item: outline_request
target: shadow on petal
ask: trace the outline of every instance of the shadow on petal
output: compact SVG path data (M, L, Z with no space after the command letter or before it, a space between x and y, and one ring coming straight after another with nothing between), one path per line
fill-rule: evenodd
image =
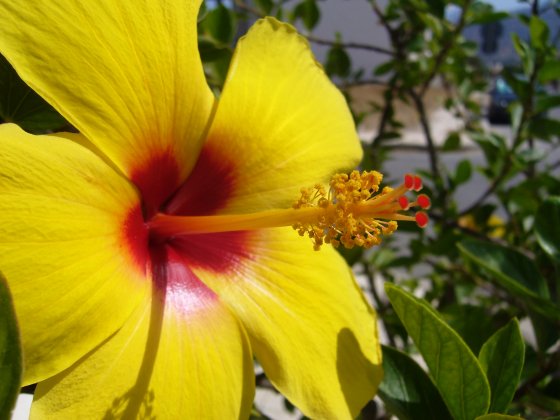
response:
M168 279L168 272L163 268L167 263L167 255L163 252L158 252L157 256L153 255L157 260L154 269L154 285L151 306L149 328L142 360L135 383L127 392L113 400L111 408L104 415L105 420L120 418L156 419L153 414L155 397L155 391L149 387L157 356L162 332L163 317L165 312L166 294Z
M381 362L377 364L372 363L365 355L354 333L349 328L344 328L338 333L337 348L337 369L340 386L353 417L355 417L359 414L360 410L377 392L377 388L383 377ZM372 344L379 345L372 340ZM372 337L374 333L372 330Z

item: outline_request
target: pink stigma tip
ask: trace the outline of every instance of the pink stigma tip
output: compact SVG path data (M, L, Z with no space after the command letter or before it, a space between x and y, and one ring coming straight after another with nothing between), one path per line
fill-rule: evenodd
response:
M428 196L424 194L420 194L417 198L417 202L420 207L424 209L426 209L430 208L431 204L431 202Z
M413 183L413 187L414 191L420 191L422 188L423 187L421 178L418 176L414 176Z
M402 210L408 210L409 206L409 200L404 196L400 196L398 200L400 206Z
M405 174L404 179L404 183L405 187L409 190L412 190L414 187L414 176L410 174Z
M418 212L417 214L416 212L415 218L416 222L419 227L423 228L427 226L429 220L428 215L424 212Z

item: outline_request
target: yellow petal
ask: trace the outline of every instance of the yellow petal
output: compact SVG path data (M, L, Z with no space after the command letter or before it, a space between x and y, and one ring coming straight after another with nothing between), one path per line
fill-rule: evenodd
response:
M190 170L196 159L214 99L205 81L197 46L197 17L200 0L176 1L144 0L122 2L112 0L86 1L74 0L19 2L0 0L0 51L11 63L25 81L59 111L144 190L161 189L164 181L169 184L167 193L173 191ZM150 177L144 172L151 170Z
M237 46L203 153L208 159L200 163L193 173L202 172L214 174L206 178L214 193L229 196L224 211L245 213L266 208L290 206L299 196L300 189L327 180L338 170L353 168L360 160L362 153L350 112L343 96L330 81L313 57L306 41L289 25L267 18L256 23ZM170 212L176 212L177 208L171 207ZM224 192L224 187L232 190Z
M252 356L244 330L228 310L212 292L197 279L174 251L168 249L165 258L168 265L163 271L166 275L153 283L158 286L165 282L165 287L155 288L153 299L148 299L131 317L121 330L71 368L57 376L38 385L32 409L32 418L75 419L81 418L236 419L248 419L254 394L254 378Z
M268 377L279 390L310 418L353 418L375 393L382 376L380 347L378 339L375 313L365 301L345 262L331 247L326 246L319 252L313 251L312 243L299 237L290 229L276 227L247 235L245 246L253 256L236 261L236 268L230 273L218 275L209 270L198 269L198 275L229 305L248 331L252 348Z
M141 260L143 256L137 253L129 233L141 233L142 221L139 213L130 212L139 206L135 188L109 167L96 155L87 149L66 139L54 136L30 136L14 125L5 124L0 127L0 269L7 278L13 297L21 331L25 364L24 383L33 383L52 375L68 367L121 326L141 300L148 286ZM126 230L130 223L136 223L140 230Z

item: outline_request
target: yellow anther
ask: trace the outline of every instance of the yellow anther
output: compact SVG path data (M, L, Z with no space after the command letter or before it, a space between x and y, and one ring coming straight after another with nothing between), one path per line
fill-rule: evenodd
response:
M402 185L396 189L385 187L380 191L380 184L383 178L382 174L376 171L368 171L362 172L354 171L349 174L342 173L334 175L329 183L330 189L328 195L322 185L315 185L312 191L306 190L300 199L294 205L295 209L314 207L321 211L313 221L308 219L303 223L298 223L293 227L300 232L305 231L312 240L315 249L319 249L323 243L330 243L336 247L341 244L347 248L358 246L367 248L380 244L383 236L388 236L395 232L398 226L396 220L410 220L414 221L414 217L400 213L402 207L397 200L410 189Z

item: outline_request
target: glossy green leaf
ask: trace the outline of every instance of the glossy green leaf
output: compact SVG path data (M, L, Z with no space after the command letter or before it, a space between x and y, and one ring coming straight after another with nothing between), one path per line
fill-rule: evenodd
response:
M464 239L458 246L463 256L485 270L493 280L511 293L524 301L534 311L552 320L560 320L560 307L550 301L547 283L532 260L520 252L492 243L471 239Z
M387 282L385 289L393 307L414 342L422 355L430 371L432 377L449 410L456 420L469 420L486 413L490 402L490 388L485 375L477 359L457 333L442 320L440 316L426 301L419 299Z
M517 319L513 319L504 327L496 332L482 347L479 356L479 361L482 367L485 372L491 388L491 401L489 411L496 413L505 413L513 397L518 384L523 367L525 348L523 339Z
M10 294L5 280L0 274L0 419L9 418L20 390L22 371L22 362L20 342L15 314Z
M537 239L543 250L559 263L560 263L560 197L550 197L539 207L535 222L535 230Z
M379 389L378 394L388 410L402 420L410 419L419 420L424 419L428 420L435 419L443 420L452 418L439 392L432 381L423 369L409 356L391 347L383 346L383 365L384 377Z
M496 329L495 324L502 325L503 313L490 311L488 307L465 304L453 303L445 306L440 314L444 319L461 337L469 346L473 353L478 354L483 344L492 334ZM466 297L472 294L472 289L466 287L464 292L461 287L456 289L456 293L464 293ZM456 296L458 301L463 297Z
M532 260L519 252L496 244L468 238L464 240L458 245L460 250L465 257L480 265L490 272L499 283L511 292L521 296L528 296L539 298L548 299L549 293L547 285L545 280Z
M59 114L45 101L28 86L22 81L13 68L3 56L0 56L0 122L12 122L18 124L24 129L31 132L43 132L47 130L56 130L62 128L68 124L63 117Z

